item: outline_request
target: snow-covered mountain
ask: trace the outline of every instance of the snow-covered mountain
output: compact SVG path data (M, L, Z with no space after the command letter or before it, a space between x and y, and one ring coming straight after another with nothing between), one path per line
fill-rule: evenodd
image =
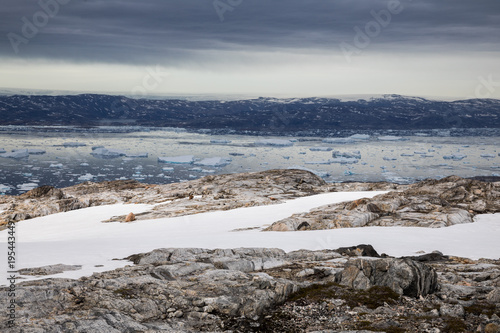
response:
M396 95L386 95L353 101L328 98L264 98L230 101L225 100L193 101L177 99L133 99L121 96L88 94L55 96L41 95L20 95L0 96L0 125L71 125L82 126L127 125L171 127L179 127L191 129L231 129L239 132L246 131L255 131L279 134L295 133L303 131L360 130L380 130L384 129L405 130L416 130L446 128L500 128L500 100L490 99L473 99L458 101L438 101L421 98Z

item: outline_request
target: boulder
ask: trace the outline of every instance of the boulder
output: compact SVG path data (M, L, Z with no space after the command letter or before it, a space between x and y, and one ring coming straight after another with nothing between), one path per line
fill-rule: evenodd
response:
M399 294L414 297L424 296L432 293L437 290L438 286L437 279L437 274L435 270L429 266L406 258L402 259L387 258L381 259L364 259L359 259L349 260L345 265L345 269L337 274L336 280L339 284L353 288L366 290L374 286L385 286L390 288Z

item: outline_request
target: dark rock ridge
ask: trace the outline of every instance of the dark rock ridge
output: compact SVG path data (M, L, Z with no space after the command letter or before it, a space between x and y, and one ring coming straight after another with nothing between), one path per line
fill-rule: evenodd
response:
M183 249L160 249L128 257L135 265L74 280L66 279L49 279L18 283L16 288L17 312L16 327L7 330L5 321L0 322L0 330L14 333L27 332L257 332L361 332L365 330L400 332L450 332L457 325L467 331L484 331L485 327L500 324L500 262L496 260L474 261L453 257L443 261L420 263L407 258L355 258L343 256L332 250L312 251L302 250L286 253L280 249L264 248L208 249L187 248ZM48 272L48 267L40 267L37 271ZM8 288L0 288L1 293Z
M492 99L474 99L450 102L429 100L422 98L387 95L382 98L361 99L357 101L342 101L337 99L319 98L283 99L267 98L233 101L205 101L134 99L120 96L83 94L63 96L0 96L0 125L65 125L84 126L115 125L163 127L178 127L192 129L228 129L240 132L252 132L299 135L303 133L322 135L327 135L338 130L373 130L388 129L399 130L451 128L500 128L500 101Z
M273 231L311 230L374 226L409 226L439 228L457 224L473 222L473 218L476 214L495 213L500 212L500 182L488 183L470 179L465 179L455 176L451 176L440 180L426 180L409 186L398 191L393 191L367 199L363 199L318 207L309 212L296 214L288 218L276 222L266 230Z

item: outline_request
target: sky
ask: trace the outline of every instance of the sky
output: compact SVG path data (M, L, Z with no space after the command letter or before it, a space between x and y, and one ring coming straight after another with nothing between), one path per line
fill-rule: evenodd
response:
M41 90L58 90L78 92L114 93L138 96L189 94L224 94L287 97L392 94L444 98L500 98L500 1L492 0L143 0L0 0L0 87L6 89Z

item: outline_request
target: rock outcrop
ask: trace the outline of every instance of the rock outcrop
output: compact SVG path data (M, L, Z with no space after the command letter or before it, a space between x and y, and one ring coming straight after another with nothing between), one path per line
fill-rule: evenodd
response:
M0 330L14 333L27 332L286 332L400 331L423 332L452 331L455 326L467 331L483 331L487 325L499 325L500 260L473 261L460 258L451 258L429 261L425 264L406 258L376 258L344 256L333 250L311 251L303 250L286 253L279 249L257 248L219 249L213 250L189 248L185 249L160 249L128 257L135 264L111 271L98 273L75 280L54 278L27 282L18 282L16 288L16 326L8 329L5 321L0 323ZM54 273L72 266L56 265L58 269L38 268L39 274ZM7 288L0 288L3 294Z
M465 223L472 223L475 214L494 213L500 212L500 182L490 183L453 176L438 180L427 180L409 186L408 188L376 196L370 199L363 199L318 207L306 213L296 214L290 217L276 222L266 230L273 231L314 230L323 229L348 228L370 226L406 226L438 228Z
M153 210L135 215L137 220L181 216L217 210L227 210L242 207L276 204L291 199L320 193L340 191L391 190L405 186L388 183L362 183L328 184L312 173L304 170L270 170L261 172L206 176L200 179L179 183L160 185L146 185L133 180L106 181L98 183L87 182L58 190L50 186L43 186L18 196L0 196L0 210L5 210L0 215L0 229L5 227L10 220L15 222L41 216L94 206L119 203L134 204L155 204ZM116 216L105 222L124 222L127 216Z
M348 286L355 289L360 289L367 290L375 286L388 287L399 294L414 297L423 296L433 293L437 288L437 275L435 271L427 265L408 259L357 259L348 261L343 271L339 273L336 280L342 285Z

